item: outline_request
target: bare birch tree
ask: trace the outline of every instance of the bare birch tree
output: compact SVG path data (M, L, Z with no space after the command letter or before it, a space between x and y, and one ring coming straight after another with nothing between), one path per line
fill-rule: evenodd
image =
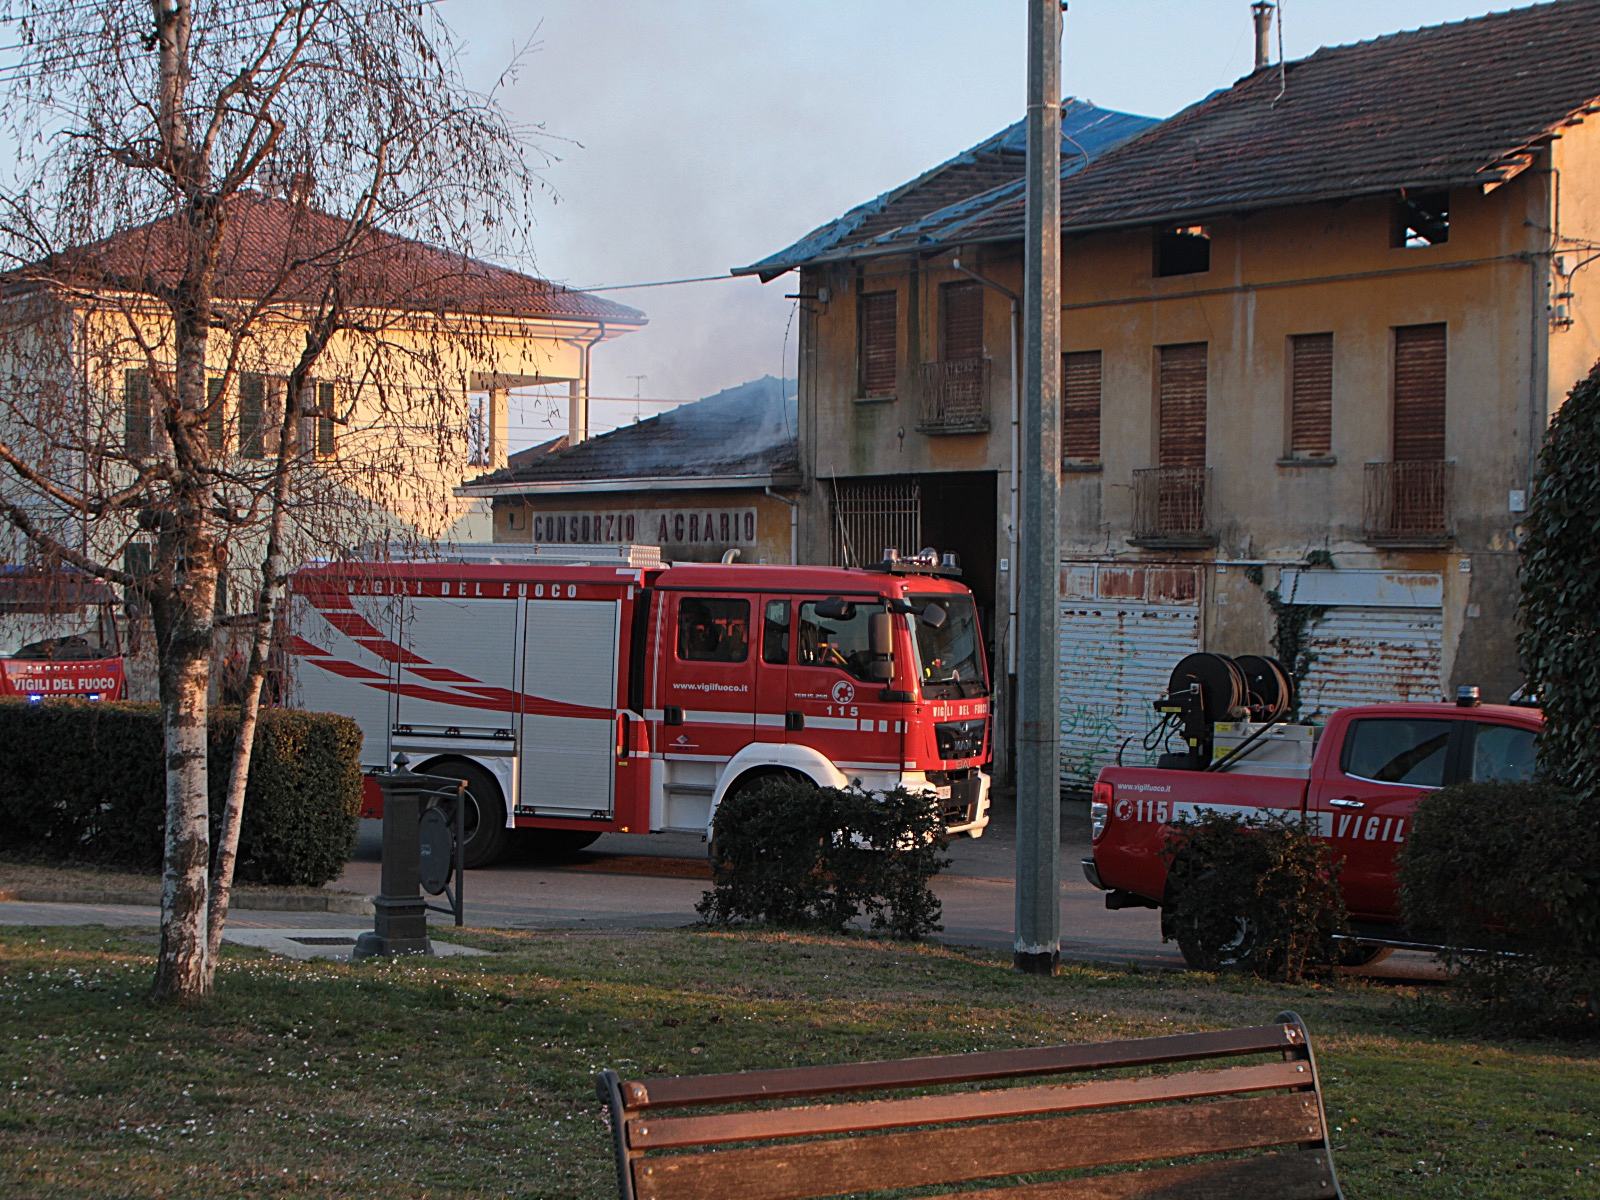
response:
M489 96L473 93L459 76L449 32L425 5L366 0L0 0L13 58L0 74L8 132L23 153L0 198L0 235L10 268L0 281L0 519L42 560L69 565L140 596L151 617L165 735L167 794L158 998L189 1002L209 994L227 909L255 724L286 572L302 557L393 537L397 512L407 536L429 538L446 526L440 481L464 458L466 381L491 365L497 287L527 280L472 259L486 239L500 249L522 229L537 181L524 138ZM208 823L207 717L218 579L223 570L252 582L248 671L219 844L213 854Z

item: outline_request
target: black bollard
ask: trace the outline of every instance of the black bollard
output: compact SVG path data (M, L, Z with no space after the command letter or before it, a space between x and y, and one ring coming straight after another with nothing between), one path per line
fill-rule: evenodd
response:
M373 957L433 953L427 930L426 905L420 893L420 850L419 821L423 795L438 781L407 771L408 759L403 753L396 755L393 773L377 776L384 798L380 894L374 899L375 929L361 934L351 954L352 961Z

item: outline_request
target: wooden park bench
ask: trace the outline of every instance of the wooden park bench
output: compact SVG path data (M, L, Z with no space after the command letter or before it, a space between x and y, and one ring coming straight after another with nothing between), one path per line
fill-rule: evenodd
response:
M1283 1012L1272 1025L1140 1039L826 1066L628 1080L607 1069L597 1076L598 1092L609 1108L621 1200L797 1200L987 1182L990 1186L958 1191L961 1200L1003 1195L1016 1200L1108 1200L1135 1197L1291 1200L1342 1196L1333 1165L1318 1075L1307 1031L1296 1013ZM916 1200L951 1200L923 1192Z

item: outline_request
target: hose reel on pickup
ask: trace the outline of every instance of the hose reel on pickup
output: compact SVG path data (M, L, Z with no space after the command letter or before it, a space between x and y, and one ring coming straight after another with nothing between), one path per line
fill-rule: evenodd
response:
M1292 676L1273 657L1261 655L1230 656L1214 653L1196 653L1185 656L1172 670L1165 695L1153 704L1162 721L1146 740L1146 750L1163 748L1174 729L1183 737L1186 750L1176 754L1162 753L1158 765L1203 770L1212 766L1214 723L1221 721L1249 721L1269 726L1280 722L1294 707L1296 697Z

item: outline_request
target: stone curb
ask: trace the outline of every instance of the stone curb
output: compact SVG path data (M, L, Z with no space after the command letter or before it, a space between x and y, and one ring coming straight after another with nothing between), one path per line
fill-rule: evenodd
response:
M235 892L230 899L230 910L297 912L319 912L355 916L373 916L374 909L371 897L334 893L325 896L304 894L278 895L266 893ZM85 892L71 889L22 887L18 888L0 888L0 901L35 903L66 903L129 906L154 906L160 903L159 894L147 892Z

